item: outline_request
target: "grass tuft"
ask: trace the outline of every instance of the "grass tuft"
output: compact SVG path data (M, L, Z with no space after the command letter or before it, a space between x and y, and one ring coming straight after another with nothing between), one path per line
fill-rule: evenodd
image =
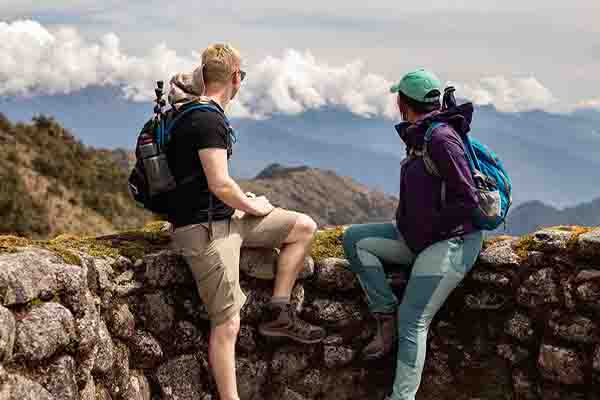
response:
M337 228L330 229L317 232L312 248L311 255L316 262L325 258L345 258L342 243L344 229L340 227Z

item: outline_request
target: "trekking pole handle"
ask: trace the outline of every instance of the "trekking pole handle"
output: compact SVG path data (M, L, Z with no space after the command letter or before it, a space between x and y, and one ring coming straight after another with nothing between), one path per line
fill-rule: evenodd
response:
M443 105L444 109L448 109L456 106L456 101L454 93L456 91L455 87L451 86L450 86L446 88L445 88L444 92L443 101Z
M156 105L154 109L155 114L160 117L162 118L162 111L163 107L167 104L163 98L164 94L164 81L161 80L156 82L157 87L155 89L155 94L156 98L155 101Z

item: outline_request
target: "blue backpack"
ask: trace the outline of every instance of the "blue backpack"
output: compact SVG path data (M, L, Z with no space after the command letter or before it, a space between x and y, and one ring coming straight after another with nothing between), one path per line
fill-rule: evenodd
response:
M473 216L474 227L483 230L493 231L506 221L507 214L512 204L512 185L509 175L497 155L486 146L477 140L464 135L462 139L466 155L476 188L479 205ZM428 146L433 134L434 129L445 124L440 122L432 122L425 135L425 143L422 156L427 170L431 174L443 178L439 173L428 153ZM445 182L442 181L442 204L445 204Z

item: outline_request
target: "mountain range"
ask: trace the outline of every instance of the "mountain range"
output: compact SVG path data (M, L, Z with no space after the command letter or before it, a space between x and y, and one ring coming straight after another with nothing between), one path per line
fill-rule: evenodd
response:
M505 233L517 236L527 234L535 231L543 227L565 225L573 225L597 227L600 226L600 197L592 201L580 204L576 206L560 209L550 206L539 201L526 202L515 208L509 215L507 222L507 231L505 232L501 229L497 232L503 234Z
M275 163L290 166L308 165L315 168L330 170L341 176L348 176L363 184L396 196L399 184L399 162L404 157L405 150L393 127L394 122L377 117L365 118L340 109L326 107L294 115L279 114L263 120L237 119L232 122L239 137L231 173L239 178L252 178L269 165ZM496 151L504 162L514 182L514 199L516 205L532 201L540 201L552 207L568 207L600 197L600 192L594 172L600 169L600 111L582 110L567 114L555 114L539 111L515 113L501 113L489 105L476 108L471 134L487 144ZM0 98L0 110L13 120L28 121L35 114L52 115L86 144L98 147L132 149L139 128L151 114L151 104L129 102L123 98L118 88L101 88L95 87L67 95L42 96L16 99Z
M131 153L123 150L106 150L84 145L52 118L38 116L29 124L13 124L0 113L0 142L3 153L0 164L0 234L14 234L37 238L53 237L60 234L100 235L139 227L155 218L134 203L127 189L128 172L133 160ZM322 226L392 220L398 199L367 188L346 177L341 177L330 171L305 167L287 168L280 165L270 165L254 179L238 181L244 190L267 196L276 205L310 214Z

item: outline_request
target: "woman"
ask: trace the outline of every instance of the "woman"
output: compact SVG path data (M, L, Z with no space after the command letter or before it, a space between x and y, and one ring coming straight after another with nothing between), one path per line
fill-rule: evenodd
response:
M366 360L379 358L389 353L397 339L398 353L395 380L390 400L413 400L419 387L425 359L428 329L433 318L451 293L474 265L482 246L483 234L473 226L471 217L478 204L473 181L461 136L468 132L473 110L471 105L440 111L441 83L433 73L421 69L405 75L399 83L391 88L392 93L397 93L397 103L403 122L395 127L407 148L408 157L401 164L400 198L395 224L372 224L351 226L346 232L344 238L344 250L365 293L369 307L377 322L378 328L374 338L363 350L363 356ZM403 300L400 304L387 281L383 266L383 262L405 266L410 277ZM428 172L423 156L424 149L442 178ZM425 137L429 133L431 139L426 144Z

